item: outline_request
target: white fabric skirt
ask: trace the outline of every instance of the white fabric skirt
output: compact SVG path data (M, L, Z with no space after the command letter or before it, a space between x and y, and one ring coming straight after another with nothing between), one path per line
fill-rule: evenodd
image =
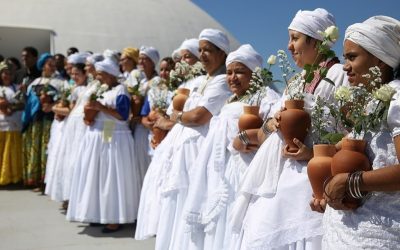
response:
M49 195L52 200L59 201L64 201L69 199L72 175L74 166L77 160L77 158L79 147L86 130L87 130L88 126L84 124L82 115L72 115L67 118L59 144L57 151L57 156L55 162L55 166L52 180L46 184L46 194Z
M137 156L135 160L136 161L136 165L138 168L140 179L140 185L142 185L143 180L151 160L151 156L149 154L149 129L140 124L136 124L134 131L134 149Z
M67 219L73 221L101 223L104 224L115 224L130 223L136 221L140 190L140 179L135 162L134 142L130 130L124 125L117 125L112 134L112 138L110 142L103 141L103 131L95 126L101 122L97 122L86 132L79 150L78 159L76 163L72 180L71 192L67 215Z
M172 143L181 130L177 129L172 129L165 138L154 151L154 156L145 175L141 192L137 223L136 227L135 236L135 240L144 240L156 235L161 211L161 193L166 171L173 151Z
M296 161L287 160L278 183L276 195L269 198L258 196L253 196L248 208L244 221L243 228L242 249L271 249L275 248L292 249L297 249L296 245L303 246L307 245L307 248L314 248L318 249L321 247L322 233L322 214L312 211L309 205L309 202L312 196L312 190L308 179L306 166Z
M47 156L48 154L46 165L45 183L47 184L52 182L52 181L56 167L56 163L58 156L58 152L60 145L60 141L62 137L65 120L61 121L56 120L54 119L51 126L49 144L48 142L47 149ZM47 186L45 192L47 195L47 188L48 190Z

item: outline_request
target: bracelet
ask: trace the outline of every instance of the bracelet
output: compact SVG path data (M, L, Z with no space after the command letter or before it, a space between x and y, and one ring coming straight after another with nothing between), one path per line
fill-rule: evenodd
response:
M266 119L262 125L261 130L262 128L263 133L267 136L270 136L268 135L272 134L273 131L270 131L267 125L270 120L274 118L270 117Z
M245 130L241 131L238 135L239 140L245 145L246 145L246 146L250 144L250 140Z
M182 124L182 118L183 112L178 112L178 114L176 120L177 123Z
M349 196L355 199L361 199L365 197L367 193L365 192L361 192L360 187L360 186L362 182L362 177L363 171L359 171L349 174L346 183L346 190Z

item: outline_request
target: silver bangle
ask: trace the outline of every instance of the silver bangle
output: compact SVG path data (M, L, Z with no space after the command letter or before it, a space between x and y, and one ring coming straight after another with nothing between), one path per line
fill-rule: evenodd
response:
M270 131L268 128L268 122L272 119L274 118L270 117L266 119L262 125L262 127L261 127L263 132L266 136L270 136L268 135L272 134L273 131Z
M357 199L363 199L366 195L367 194L363 194L360 189L360 186L362 182L362 177L363 171L356 171L358 172L351 173L349 176L347 181L348 193L352 198Z
M250 144L250 140L245 130L241 131L238 135L239 138L242 143L247 146L248 145Z
M182 118L183 112L181 111L182 112L178 112L178 114L176 120L177 123L182 124Z

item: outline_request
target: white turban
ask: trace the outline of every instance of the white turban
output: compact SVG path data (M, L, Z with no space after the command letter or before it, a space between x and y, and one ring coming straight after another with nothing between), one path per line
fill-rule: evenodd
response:
M181 56L180 49L179 47L178 49L176 49L172 52L171 56L174 61L179 61L181 60Z
M95 63L95 67L96 71L100 71L105 72L116 77L118 77L120 74L119 66L110 58L107 58L102 61Z
M318 8L312 11L305 11L299 10L293 19L291 23L287 29L297 31L316 39L322 41L323 37L318 31L324 32L328 27L332 26L336 26L335 19L333 15L324 9ZM330 46L333 44L329 44Z
M143 54L150 58L154 64L155 65L157 65L160 59L159 52L153 47L142 46L140 49L140 50L139 54Z
M193 55L199 59L200 56L199 51L199 40L195 38L191 38L193 39L188 39L183 42L180 47L179 50L186 50L190 51Z
M230 53L227 57L226 62L226 66L227 66L233 62L239 62L243 64L253 71L258 67L260 67L261 68L263 63L263 59L261 55L257 52L254 49L250 44L245 44L241 46L237 49L237 50Z
M84 64L86 62L86 58L91 54L88 53L75 53L73 54L69 56L68 55L67 62L73 64L79 64L77 63Z
M399 66L400 62L400 21L387 16L374 16L361 23L354 24L348 27L345 33L345 40L349 40L359 45L376 57L391 67L395 70Z
M200 33L199 38L199 40L204 40L208 41L212 43L216 46L222 50L227 54L229 54L230 50L229 40L225 34L219 30L215 29L213 29L207 28L209 29L205 29Z
M106 49L103 53L104 59L108 59L107 58L111 59L114 63L118 64L119 63L119 59L120 57L118 51L113 50L109 49Z
M91 55L86 58L86 62L87 62L93 65L97 62L99 62L103 60L104 60L104 56L103 55L99 53L94 53L96 54Z

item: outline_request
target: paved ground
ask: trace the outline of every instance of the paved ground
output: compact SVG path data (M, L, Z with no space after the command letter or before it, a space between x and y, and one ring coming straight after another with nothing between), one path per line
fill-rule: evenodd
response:
M137 241L133 239L134 231L134 224L124 226L123 230L112 234L101 234L101 227L90 227L86 224L78 223L71 223L66 221L64 211L60 209L60 203L52 201L47 197L31 191L7 187L9 188L0 187L0 250L51 250L55 249L60 250L101 250L105 249L122 250L126 249L133 250L147 250L154 249L155 240Z

